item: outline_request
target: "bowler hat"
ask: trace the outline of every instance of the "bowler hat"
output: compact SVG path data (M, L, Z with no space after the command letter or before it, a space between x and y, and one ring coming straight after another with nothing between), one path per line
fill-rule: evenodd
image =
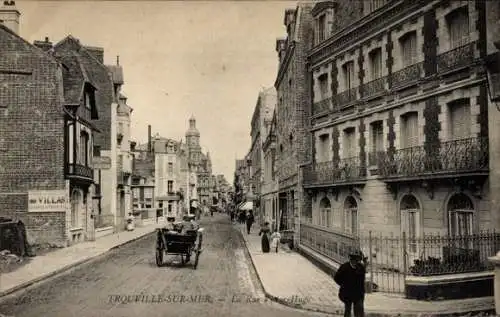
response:
M358 249L354 249L349 252L349 257L352 258L363 258L363 253Z

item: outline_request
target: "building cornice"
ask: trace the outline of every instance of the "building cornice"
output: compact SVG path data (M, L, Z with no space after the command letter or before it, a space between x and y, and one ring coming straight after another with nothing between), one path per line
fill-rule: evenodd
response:
M323 1L316 3L311 11L312 16L315 17L317 16L321 13L330 8L335 8L337 5L337 3L333 1L329 0L330 1Z

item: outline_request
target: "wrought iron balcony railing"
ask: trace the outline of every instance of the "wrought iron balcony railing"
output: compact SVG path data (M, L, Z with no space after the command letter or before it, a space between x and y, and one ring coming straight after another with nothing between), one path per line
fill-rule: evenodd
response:
M375 166L379 164L379 162L383 161L385 154L385 152L383 151L373 151L368 153L368 166Z
M358 87L356 87L344 91L338 94L333 97L334 101L333 102L338 105L339 105L340 109L351 104L355 101L357 100L357 95Z
M467 66L472 64L474 60L474 50L475 42L471 42L467 44L459 47L458 47L446 52L439 55L437 61L438 72L444 72L452 70L456 68Z
M67 164L67 175L72 176L76 176L82 178L88 179L89 180L93 180L94 175L93 170L91 167L72 163L74 164Z
M386 90L387 76L383 76L385 77L378 78L369 82L365 83L362 88L362 94L363 98L370 97L383 93Z
M349 182L363 180L366 176L366 168L358 156L349 158L339 160L310 164L304 168L304 183L307 185L318 185Z
M327 98L313 104L313 113L314 115L329 111L331 108L331 99L333 98Z
M392 156L387 152L378 163L382 177L404 177L421 176L429 174L444 174L448 173L453 174L487 171L489 165L488 138L469 138L464 139L442 142L438 148L427 151L423 146L419 146L397 150Z
M423 61L404 68L391 74L391 87L397 87L406 85L418 81L422 77L423 69Z

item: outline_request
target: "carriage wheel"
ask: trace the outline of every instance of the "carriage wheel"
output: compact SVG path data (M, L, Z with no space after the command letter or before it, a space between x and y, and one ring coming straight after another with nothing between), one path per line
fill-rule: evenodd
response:
M163 255L164 251L163 248L156 248L156 263L158 267L159 267L163 265Z

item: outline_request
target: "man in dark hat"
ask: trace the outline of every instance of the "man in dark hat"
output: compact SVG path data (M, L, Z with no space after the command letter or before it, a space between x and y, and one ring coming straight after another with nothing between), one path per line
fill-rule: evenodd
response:
M365 291L366 259L360 250L355 250L349 253L349 261L341 265L337 271L334 277L335 282L340 286L339 294L339 298L345 305L344 317L351 317L351 309L354 309L354 317L364 317L364 301Z

